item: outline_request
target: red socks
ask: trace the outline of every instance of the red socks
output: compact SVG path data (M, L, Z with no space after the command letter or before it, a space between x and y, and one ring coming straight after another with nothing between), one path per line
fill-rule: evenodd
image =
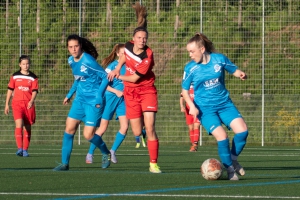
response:
M199 139L200 135L200 133L199 129L194 129L194 137L193 144L198 144Z
M23 150L28 150L29 145L30 143L31 135L31 131L24 130L23 141Z
M148 140L147 143L149 153L150 159L150 163L157 163L158 155L159 143L158 139L153 141Z
M22 128L15 128L15 136L16 144L18 149L23 148L23 141L22 132Z

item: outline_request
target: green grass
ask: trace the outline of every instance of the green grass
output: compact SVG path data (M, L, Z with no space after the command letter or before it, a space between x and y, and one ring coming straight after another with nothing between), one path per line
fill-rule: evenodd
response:
M1 145L0 162L0 199L60 199L64 200L69 199L168 199L259 199L269 198L278 199L284 199L300 198L299 189L300 185L299 162L300 150L292 147L246 147L239 160L246 170L246 175L237 182L223 179L215 181L205 181L200 174L200 165L205 159L213 157L219 159L216 146L202 146L197 153L188 152L189 148L188 144L179 146L160 145L159 164L163 172L162 174L151 174L148 170L148 164L149 160L147 148L136 149L132 146L121 146L117 153L119 163L113 164L107 169L100 169L101 154L96 152L93 164L85 164L85 157L88 147L87 145L74 145L70 163L70 170L66 172L53 172L52 169L57 165L56 161L60 162L61 146L43 146L31 145L29 158L18 157L15 155L16 147Z

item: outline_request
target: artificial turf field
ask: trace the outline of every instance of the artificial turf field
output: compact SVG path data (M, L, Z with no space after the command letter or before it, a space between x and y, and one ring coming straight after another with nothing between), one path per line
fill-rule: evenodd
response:
M31 145L29 152L31 157L23 158L15 155L16 146L0 145L0 199L20 199L24 200L31 199L55 200L84 199L120 199L124 200L135 199L167 199L295 199L300 199L300 148L294 147L246 147L238 160L246 171L246 176L240 177L240 181L230 181L223 179L215 181L208 181L202 178L199 169L202 162L208 158L218 158L216 146L200 146L198 152L189 152L189 146L180 145L176 146L165 145L161 144L159 155L159 165L164 173L160 174L153 174L148 171L149 158L147 148L136 149L132 146L121 146L117 153L118 163L113 164L107 169L101 169L101 156L98 150L95 155L93 164L85 164L85 158L88 147L87 145L74 145L70 163L70 170L66 172L57 172L51 171L60 161L61 146L43 146Z

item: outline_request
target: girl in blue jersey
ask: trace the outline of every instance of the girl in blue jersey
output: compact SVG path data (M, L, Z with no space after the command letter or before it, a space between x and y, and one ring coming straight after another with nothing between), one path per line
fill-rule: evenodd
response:
M95 134L96 127L99 126L101 117L103 110L103 101L104 93L108 85L107 74L101 66L97 63L96 59L98 55L96 49L90 41L77 35L70 35L67 39L67 46L68 50L71 55L68 60L70 66L75 79L71 88L63 101L64 105L68 104L74 93L76 92L76 96L73 102L66 121L66 126L63 138L62 151L62 164L53 169L56 171L64 171L69 170L69 162L73 146L73 141L75 133L81 121L85 122L85 126L83 132L84 137L100 149L103 156L102 159L102 168L107 168L110 164L110 153L100 135Z
M118 148L121 144L125 138L128 128L128 120L126 116L125 101L124 102L123 92L124 86L122 80L114 78L112 82L109 84L105 93L104 110L101 121L100 126L95 133L102 136L107 129L109 122L112 118L115 112L116 116L120 123L120 128L116 135L114 143L110 151L111 153L111 160L113 163L117 163L117 159L115 154ZM125 44L116 44L113 49L109 56L102 60L102 67L108 67L104 70L108 73L113 70L114 70L118 63L118 60L114 60L118 57L123 56ZM94 144L91 144L88 153L86 157L86 163L93 163L93 157L94 151L96 147ZM124 64L119 72L124 75L126 69Z
M247 78L246 74L240 70L224 55L216 52L212 42L203 34L197 34L189 40L187 46L187 50L192 61L191 61L185 66L182 87L182 94L186 102L190 108L190 114L200 119L202 124L209 134L213 135L216 139L218 144L218 152L221 160L224 166L227 170L228 178L230 180L239 180L237 174L242 176L246 174L243 168L237 161L238 156L242 151L245 145L248 134L248 129L241 115L230 99L228 90L225 87L225 71L243 80ZM230 149L228 136L223 127L222 126L222 122L228 129L232 129L235 134L232 143L231 151ZM193 102L189 95L189 88L192 83L194 86L194 93L195 97Z

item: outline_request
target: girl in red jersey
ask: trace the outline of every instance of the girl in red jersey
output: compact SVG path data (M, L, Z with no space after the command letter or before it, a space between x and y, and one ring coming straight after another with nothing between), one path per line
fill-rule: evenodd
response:
M150 166L149 171L153 173L161 173L161 171L157 164L158 156L159 143L155 128L155 118L158 105L156 88L154 87L155 76L152 70L154 65L153 51L146 45L148 37L148 32L146 28L147 23L146 18L146 8L137 2L133 7L134 7L139 24L133 33L133 39L125 44L125 53L120 59L118 65L115 70L111 71L108 75L108 79L111 80L115 77L124 81L124 95L126 107L126 116L130 121L133 133L136 137L141 134L144 120L145 128L148 140L147 143L150 159ZM120 75L120 70L124 62L126 65L126 71L125 75Z
M9 110L9 102L12 96L12 105L13 115L15 122L15 137L18 150L17 149L16 155L25 157L29 156L28 152L28 148L30 143L31 133L31 125L35 123L36 114L34 101L37 95L38 91L38 78L33 72L29 71L30 65L30 59L27 55L22 55L19 59L20 70L14 73L10 78L8 85L8 89L7 93L4 113L8 116Z

